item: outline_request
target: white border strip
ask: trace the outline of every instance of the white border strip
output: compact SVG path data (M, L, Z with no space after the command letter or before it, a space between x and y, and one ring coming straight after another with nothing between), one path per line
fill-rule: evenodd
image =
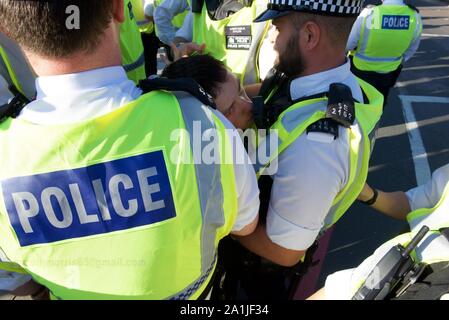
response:
M435 34L423 33L422 36L425 37L445 37L449 38L449 35L441 34Z
M398 95L402 102L404 118L405 118L405 122L408 132L413 159L415 167L415 172L417 183L417 185L422 185L431 179L431 170L427 158L427 154L422 139L413 109L412 104L417 102L426 103L449 103L449 98L442 97L422 96L418 96Z

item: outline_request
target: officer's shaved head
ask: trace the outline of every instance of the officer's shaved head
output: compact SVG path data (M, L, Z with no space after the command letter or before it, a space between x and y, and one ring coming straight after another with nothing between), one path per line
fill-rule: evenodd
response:
M110 23L112 18L113 4L112 0L44 0L40 1L12 0L0 0L0 30L12 39L18 42L23 48L41 56L49 58L63 58L78 52L90 52L94 50L99 42L103 33Z

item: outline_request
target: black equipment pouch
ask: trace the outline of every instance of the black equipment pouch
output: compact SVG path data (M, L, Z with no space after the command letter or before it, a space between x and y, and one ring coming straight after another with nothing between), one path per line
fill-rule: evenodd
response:
M145 94L156 90L175 91L181 91L189 93L196 98L202 103L214 109L217 109L213 99L211 95L206 92L194 79L190 78L179 78L175 79L159 78L152 79L143 80L139 82L139 86Z
M254 124L255 122L257 128L262 129L266 129L267 127L268 119L265 118L266 113L265 112L265 106L263 97L259 96L258 96L251 98L253 105L253 112Z
M273 68L271 69L262 83L261 88L257 97L253 98L254 110L254 117L257 128L262 129L268 129L276 122L280 114L290 106L292 105L292 100L289 93L289 79L282 73ZM272 94L274 88L274 94Z
M288 80L287 76L283 73L278 71L274 68L273 68L271 69L270 69L262 83L259 93L259 94L264 100L268 99L269 96L274 88L278 87L279 88L283 86L285 82L289 81Z
M410 254L414 250L430 230L427 226L423 226L410 242L405 248L400 244L393 247L383 256L368 276L363 284L352 298L352 300L383 300L401 296L404 292L420 278L425 267L423 263L414 261Z
M30 100L21 93L12 85L10 87L9 85L9 90L13 93L14 97L12 98L10 102L4 105L0 106L0 122L4 121L7 117L16 118L20 113L24 107L30 103Z

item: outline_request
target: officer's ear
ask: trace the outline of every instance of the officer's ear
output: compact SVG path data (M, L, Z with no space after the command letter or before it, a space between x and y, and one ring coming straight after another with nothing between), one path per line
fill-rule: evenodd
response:
M122 23L126 20L125 19L124 0L112 0L113 2L113 9L112 7L113 12L112 13L114 21L118 23Z
M304 49L309 51L314 50L318 46L321 39L321 33L322 31L319 25L314 21L309 21L305 22L302 29L301 34L300 40Z

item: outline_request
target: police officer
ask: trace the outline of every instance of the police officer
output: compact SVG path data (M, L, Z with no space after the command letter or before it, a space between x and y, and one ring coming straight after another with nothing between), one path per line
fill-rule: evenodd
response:
M405 281L401 281L393 292L386 297L390 299L400 299L439 300L449 293L449 221L448 217L449 203L449 164L434 172L430 181L424 185L419 186L406 192L383 192L366 186L358 199L367 202L375 209L393 218L408 221L411 231L387 242L379 248L359 266L353 269L343 270L329 276L326 281L325 288L314 295L311 299L352 299L374 268L385 254L394 246L400 244L405 247L423 226L427 226L430 230L416 248L412 256L415 263L424 263L423 273L415 278L416 283L409 283Z
M35 75L17 44L0 31L0 74L8 81L9 85L13 85L16 90L25 96L29 100L33 99L36 93L35 82ZM122 56L123 66L127 73L128 77L136 83L146 78L145 71L145 63L143 46L133 9L131 1L124 1L126 20L120 27L120 43Z
M124 68L129 78L137 84L139 81L147 78L145 66L145 55L144 48L138 24L137 23L137 19L134 12L133 5L131 0L124 0L124 7L125 21L120 26L120 43L123 65Z
M0 197L0 245L6 265L23 270L49 289L53 298L68 299L194 299L207 297L216 262L216 247L220 239L231 232L243 235L252 231L257 223L259 199L256 178L248 160L238 165L232 159L245 155L243 145L237 140L231 146L230 124L213 107L207 96L194 86L177 92L157 91L145 94L128 79L122 67L118 36L119 24L125 22L125 13L121 0L89 1L77 0L50 2L43 9L38 2L11 1L0 1L0 28L20 44L37 74L37 99L25 107L17 119L9 118L0 124L0 146L2 153L0 168L0 182L2 190ZM68 5L77 5L83 26L76 33L67 29L64 22ZM207 146L218 159L201 158ZM210 145L203 139L212 133L216 137ZM148 91L150 83L141 81L141 87ZM194 130L199 133L200 142L196 141ZM17 30L27 30L25 35Z
M176 43L189 42L206 45L205 53L211 54L215 58L223 62L235 75L241 79L241 83L245 85L259 83L261 79L259 64L273 65L273 61L259 61L259 55L263 41L266 37L270 26L269 22L257 23L252 22L266 7L267 0L191 0L192 14L187 16L183 26L177 34Z
M154 2L156 6L154 14L154 18L158 36L163 43L168 46L174 41L176 36L176 32L181 28L187 15L190 10L190 4L188 0L158 0Z
M354 25L349 38L347 49L350 53L352 64L352 70L354 74L368 82L374 86L385 96L385 104L390 90L394 86L401 72L403 63L409 60L414 54L419 47L422 30L422 22L418 9L410 5L405 4L403 0L384 0L381 5L368 7L361 12Z
M259 297L286 298L288 293L283 274L290 272L289 268L277 268L266 260L285 267L295 266L323 232L336 223L356 199L366 181L371 145L370 136L381 115L383 99L380 93L367 83L356 78L350 71L350 64L345 55L347 39L355 18L361 9L361 1L292 1L269 0L268 8L256 21L271 19L278 32L275 47L280 57L273 76L263 82L261 95L265 98L266 106L256 121L259 128L271 128L268 138L259 142L257 155L267 155L268 161L260 159L256 165L261 193L261 218L266 215L266 222L260 224L253 235L240 238L240 243L249 250L266 259L261 262L251 262L256 267L240 277L243 285L248 284L249 295ZM269 284L267 278L273 278L274 284ZM273 147L271 141L278 142L277 148ZM272 275L279 271L280 276Z
M140 31L143 45L145 58L145 71L147 78L151 75L157 74L157 55L160 44L160 42L156 35L155 30L153 19L154 11L154 0L132 0L133 10L139 30Z

